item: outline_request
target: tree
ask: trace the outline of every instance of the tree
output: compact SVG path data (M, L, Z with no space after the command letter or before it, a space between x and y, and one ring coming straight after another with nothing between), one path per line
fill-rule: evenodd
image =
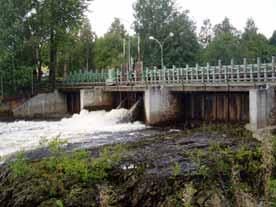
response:
M50 67L50 78L54 87L58 63L57 58L59 54L59 63L63 59L63 55L71 52L75 43L75 39L79 43L80 39L78 31L83 22L84 13L87 7L88 0L74 0L66 1L44 0L43 1L37 0L0 0L1 7L0 8L0 66L1 70L6 70L0 74L5 74L5 85L16 93L18 85L26 80L25 74L32 74L32 71L36 71L35 77L40 81L42 73L42 66ZM85 52L85 64L92 65L91 52L91 44L87 44L87 33L83 32L82 37L83 45ZM29 75L29 82L34 79Z
M21 85L25 87L26 81L25 81L27 74L31 80L31 69L33 62L32 56L32 52L29 46L24 43L27 41L28 36L28 32L26 30L26 22L29 17L29 12L32 8L32 3L28 0L12 0L8 1L0 0L1 7L0 8L0 71L2 78L4 75L4 84L6 89L9 94L13 94L18 93L17 87Z
M93 56L94 56L93 52L94 46L94 42L96 38L96 34L92 31L91 25L88 19L85 19L81 28L80 33L80 38L82 49L83 50L82 54L86 54L84 55L85 59L85 67L83 67L87 70L92 69L94 66L94 60Z
M155 42L148 39L151 35L162 42L166 39L168 40L164 45L165 64L169 65L176 64L182 64L194 61L194 54L199 48L196 36L194 23L189 19L187 11L177 11L175 0L136 0L138 1L134 4L135 28L136 33L141 37L141 52L143 59L145 65L160 65L160 46ZM174 32L174 39L167 39L170 32Z
M121 24L120 20L115 18L114 22L111 25L107 33L103 37L96 39L95 48L95 55L96 67L99 68L103 68L105 69L110 67L113 68L121 67L121 66L125 61L124 62L123 52L124 46L123 48L125 37L126 39L126 31L123 24Z
M241 58L242 51L240 45L240 39L230 33L219 33L208 46L205 50L203 54L203 58L204 62L208 62L212 64L217 64L217 61L221 59L224 64L229 64L231 59L233 58L237 60Z
M275 30L272 35L272 36L269 41L271 45L276 46L276 30Z
M256 26L255 22L253 18L249 18L246 23L246 24L243 35L252 34L257 34L258 28Z
M65 36L72 30L76 27L81 26L81 21L87 8L87 2L90 0L77 0L63 1L49 0L45 0L42 4L41 15L43 15L45 23L45 31L49 38L50 61L49 66L50 74L49 78L54 89L55 86L57 61L58 47L64 36Z
M217 64L218 59L222 60L225 64L228 64L232 58L236 59L237 60L241 59L242 50L241 46L241 42L239 33L236 28L232 26L229 19L225 18L222 22L222 23L215 25L213 29L215 35L213 39L209 44L203 51L200 59L204 62L209 62L213 64Z
M121 22L119 18L115 18L110 27L108 32L109 34L114 33L119 35L123 38L125 38L127 33L124 26Z
M210 19L207 19L203 21L203 26L201 28L199 35L199 40L201 44L204 48L206 48L212 40L213 33L212 30L212 25Z
M167 43L164 44L164 55L165 63L169 66L175 65L179 66L187 64L193 64L197 61L196 56L200 48L197 38L196 33L196 28L194 22L190 20L188 10L183 12L175 12L170 23L167 28L167 34L172 31L174 33L174 37L168 39Z
M228 33L234 36L238 36L239 35L239 31L233 26L231 25L230 20L229 18L225 17L223 21L222 22L222 23L215 25L213 29L215 36L217 36L221 33Z
M256 57L260 57L265 60L270 60L272 54L271 47L269 44L269 42L266 37L262 34L258 33L258 29L253 19L251 17L247 22L244 31L242 35L241 43L242 49L243 47L243 52L242 56L248 58L250 63L251 62L253 63L256 62Z

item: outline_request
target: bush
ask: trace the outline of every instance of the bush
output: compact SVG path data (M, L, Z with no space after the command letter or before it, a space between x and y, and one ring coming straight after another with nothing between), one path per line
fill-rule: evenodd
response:
M108 147L104 148L100 155L100 157L92 160L92 175L93 179L100 180L106 179L108 175L108 171L109 171L117 164L118 164L121 159L123 149L121 145L117 145L113 150L111 147Z
M58 137L49 142L47 140L46 142L51 153L51 155L43 159L39 162L35 163L30 163L26 158L23 152L18 154L16 161L10 164L10 168L14 177L21 177L26 176L35 171L37 172L37 176L41 176L45 178L51 182L54 189L58 186L62 186L64 184L60 183L68 180L85 183L89 181L99 181L104 179L108 177L108 173L115 165L119 163L123 150L122 146L118 145L114 147L106 147L100 152L100 156L98 158L90 159L88 151L84 150L75 151L71 154L65 152L64 145L68 142L64 141L61 141ZM55 194L55 190L52 190L54 195Z
M11 163L9 167L10 167L13 177L16 178L25 176L30 175L33 171L31 166L26 157L24 152L22 151L17 154L16 160Z

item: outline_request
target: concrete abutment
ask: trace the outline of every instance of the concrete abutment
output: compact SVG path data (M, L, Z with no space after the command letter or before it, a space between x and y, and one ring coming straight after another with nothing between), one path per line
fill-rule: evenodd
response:
M275 88L274 88L267 86L266 88L258 89L254 89L250 90L249 96L250 108L250 128L254 130L261 129L267 127L271 124L270 121L272 115L272 110L274 109L275 105Z
M80 110L86 109L89 110L93 111L98 110L109 110L113 108L114 108L113 103L113 97L112 93L103 91L103 88L96 88L92 89L84 89L80 90Z
M153 88L149 88L145 91L144 98L145 120L147 124L152 125L159 125L164 123L168 123L172 121L176 121L178 118L181 112L180 104L181 104L179 99L175 96L166 88L157 88L151 87Z
M66 95L57 91L56 91L52 93L45 93L35 96L17 108L13 111L14 117L19 118L55 118L64 116L67 112L67 102Z

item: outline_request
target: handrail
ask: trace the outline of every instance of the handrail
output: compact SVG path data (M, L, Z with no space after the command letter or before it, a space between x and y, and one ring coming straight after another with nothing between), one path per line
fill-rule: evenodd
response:
M275 57L272 57L272 63L261 63L259 57L256 64L247 64L246 58L244 60L244 64L238 65L234 65L234 61L232 60L230 65L222 65L220 60L218 66L211 66L209 63L205 66L200 66L197 64L194 68L188 65L184 68L178 68L174 67L170 68L158 69L156 67L150 68L146 68L140 73L136 71L126 72L120 69L115 69L92 71L70 73L67 79L62 84L66 86L89 85L131 85L162 85L171 84L175 85L180 84L196 84L200 83L207 84L222 84L229 83L227 84L244 83L267 83L276 81L275 70L276 70Z

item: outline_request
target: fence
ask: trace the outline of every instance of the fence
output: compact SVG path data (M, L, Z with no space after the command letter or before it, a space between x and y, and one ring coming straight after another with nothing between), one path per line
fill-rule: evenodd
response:
M276 81L276 68L275 57L272 57L271 63L261 63L261 59L259 57L256 64L247 64L247 60L245 58L242 65L235 65L232 59L230 65L222 65L220 60L217 66L210 66L210 64L203 66L196 65L195 67L191 67L187 64L185 68L179 68L173 67L168 69L146 68L141 74L135 71L129 72L125 72L120 69L113 69L94 72L85 72L71 73L63 84L68 85L127 85L131 84L136 85L152 85L156 84L160 85L169 84L197 84L204 83L209 84L238 83L264 83Z

